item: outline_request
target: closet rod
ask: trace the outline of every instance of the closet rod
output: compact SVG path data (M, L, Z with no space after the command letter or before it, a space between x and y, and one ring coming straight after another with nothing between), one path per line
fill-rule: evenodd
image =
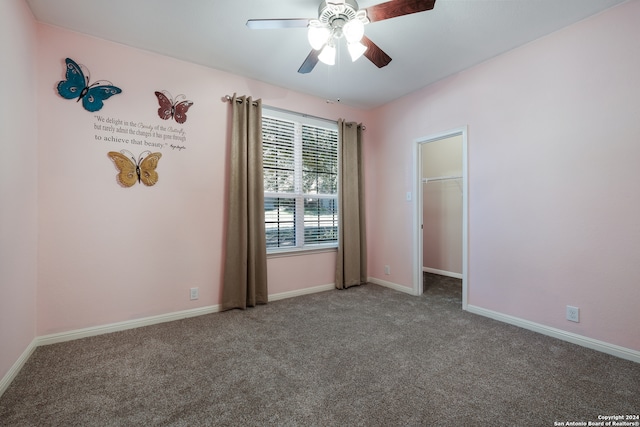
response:
M460 179L463 177L461 176L438 176L440 177L423 178L421 182L426 183L434 181L440 181L447 180Z

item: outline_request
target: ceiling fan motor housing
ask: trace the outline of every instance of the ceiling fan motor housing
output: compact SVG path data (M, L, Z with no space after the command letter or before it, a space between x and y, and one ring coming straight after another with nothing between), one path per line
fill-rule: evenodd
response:
M334 30L334 37L339 38L342 36L342 28L345 24L353 19L355 19L359 8L357 2L354 0L346 0L338 2L326 1L327 0L321 2L318 12L318 21L326 25Z

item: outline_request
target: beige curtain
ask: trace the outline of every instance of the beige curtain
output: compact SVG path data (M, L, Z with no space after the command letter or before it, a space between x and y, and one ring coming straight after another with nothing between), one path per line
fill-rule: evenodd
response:
M264 193L262 155L262 113L261 100L254 101L249 97L238 97L234 94L230 102L232 111L232 128L227 215L227 228L222 305L223 310L266 304L268 299L266 260L266 246L264 220Z
M348 123L341 119L338 122L338 145L340 159L339 176L339 241L336 266L336 288L341 289L365 283L367 279L367 268L364 195L364 180L362 154L362 127L356 123L350 122Z

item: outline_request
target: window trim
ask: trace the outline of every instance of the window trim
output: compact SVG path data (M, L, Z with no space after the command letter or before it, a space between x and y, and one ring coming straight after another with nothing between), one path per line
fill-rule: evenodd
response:
M335 194L315 194L297 193L288 193L264 192L264 198L280 198L284 195L288 198L296 199L296 209L303 214L295 216L295 229L302 232L296 232L295 240L295 246L279 247L267 247L267 257L280 257L337 251L340 231L338 223L339 207L339 174L336 174L337 185ZM309 198L335 200L337 236L335 242L325 243L304 244L304 203L305 196ZM283 120L309 126L326 129L333 131L338 135L338 122L331 120L280 109L263 105L263 117ZM302 183L302 170L295 170L296 182ZM336 149L337 171L339 171L340 165L339 145ZM296 156L300 156L300 164L302 164L302 152L301 148L295 148Z
M331 252L337 252L337 244L332 246L330 245L314 245L314 247L308 247L298 248L294 247L284 248L273 248L267 251L267 258L277 258L301 255L312 255Z

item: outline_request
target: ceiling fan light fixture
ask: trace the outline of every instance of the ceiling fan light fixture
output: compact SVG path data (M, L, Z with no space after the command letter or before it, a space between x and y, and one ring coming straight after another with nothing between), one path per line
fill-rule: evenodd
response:
M337 43L341 43L340 39L344 36L352 61L356 61L362 54L378 68L386 67L393 59L372 41L364 35L364 26L372 22L377 22L393 18L422 12L433 9L437 0L386 0L375 5L360 9L357 0L321 0L318 9L317 19L294 19L290 18L278 19L251 19L247 21L247 26L252 29L287 28L307 28L307 35L310 44L313 48L299 69L297 73L306 74L312 71L319 61L329 65L336 65Z
M367 46L366 46L358 41L358 42L348 44L348 50L353 63L354 62L363 55L366 50L367 50Z
M322 62L328 65L335 65L336 53L336 47L331 44L326 44L319 55L318 54L318 59Z
M357 43L361 40L364 35L364 23L360 20L356 18L349 21L344 25L343 29L343 33L349 44L353 43Z
M308 36L308 40L311 46L315 50L320 50L328 41L331 35L331 30L316 20L309 22Z

